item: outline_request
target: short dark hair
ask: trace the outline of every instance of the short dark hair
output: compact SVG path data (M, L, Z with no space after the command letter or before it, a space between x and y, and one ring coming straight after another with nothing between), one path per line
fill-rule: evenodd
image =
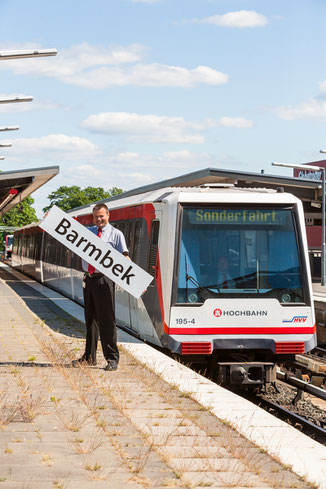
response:
M99 203L95 205L92 212L94 213L96 211L100 211L98 210L105 209L108 213L109 211L109 210L106 204L103 203Z

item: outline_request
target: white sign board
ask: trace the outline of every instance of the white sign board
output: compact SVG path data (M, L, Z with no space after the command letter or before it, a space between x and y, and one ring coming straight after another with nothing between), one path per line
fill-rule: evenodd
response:
M87 262L95 267L97 271L101 272L112 280L133 296L139 298L144 291L152 281L153 277L110 245L102 240L84 226L57 207L53 206L48 214L39 226L57 240Z

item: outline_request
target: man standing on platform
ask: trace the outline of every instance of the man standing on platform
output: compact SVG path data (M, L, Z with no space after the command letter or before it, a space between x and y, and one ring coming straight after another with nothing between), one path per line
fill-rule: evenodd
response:
M103 354L107 362L105 370L112 371L117 369L119 360L119 353L117 345L117 336L115 314L114 283L107 277L83 260L82 264L84 272L83 283L84 308L86 327L86 340L85 351L81 358L72 362L75 367L80 363L85 363L89 365L96 365L96 354L99 334L101 342ZM89 228L99 237L125 256L128 256L128 251L123 233L109 224L109 212L108 207L104 204L99 203L93 207L93 220L96 227Z

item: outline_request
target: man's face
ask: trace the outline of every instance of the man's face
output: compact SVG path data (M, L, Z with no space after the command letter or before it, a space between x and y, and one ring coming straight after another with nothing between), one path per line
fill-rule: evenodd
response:
M101 210L95 210L93 213L93 218L94 224L98 227L102 228L108 224L109 220L109 212L104 208L99 209Z

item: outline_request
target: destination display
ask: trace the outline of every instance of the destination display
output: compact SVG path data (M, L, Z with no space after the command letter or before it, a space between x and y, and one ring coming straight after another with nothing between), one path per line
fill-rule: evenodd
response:
M205 209L202 208L198 209L187 209L189 221L192 224L253 224L264 225L268 224L277 225L282 225L286 224L287 213L281 210L251 209Z
M109 243L106 243L85 227L56 206L53 206L48 214L40 224L40 228L47 232L53 237L88 263L94 266L96 270L102 273L138 299L154 278L140 267L134 263L112 247Z

